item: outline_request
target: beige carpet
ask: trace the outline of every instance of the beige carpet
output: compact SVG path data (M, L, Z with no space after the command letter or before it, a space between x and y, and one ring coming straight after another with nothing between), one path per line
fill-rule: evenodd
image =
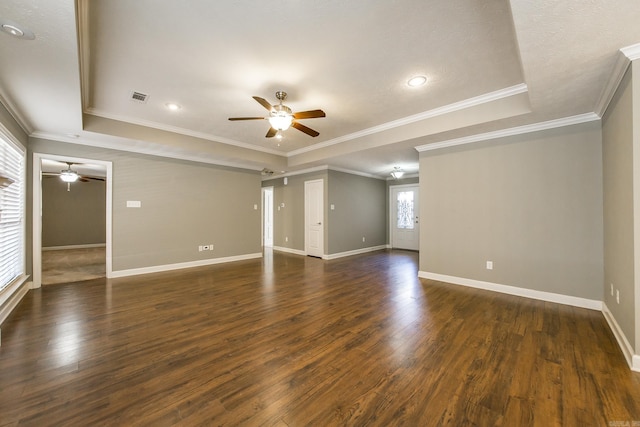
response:
M83 281L104 277L106 276L105 259L105 247L90 248L42 251L42 284L45 285Z

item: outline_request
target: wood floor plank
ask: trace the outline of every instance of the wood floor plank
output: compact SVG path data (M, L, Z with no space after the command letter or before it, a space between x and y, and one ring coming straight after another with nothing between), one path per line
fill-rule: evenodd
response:
M383 426L402 425L438 426L443 425L606 425L610 422L640 420L640 374L630 371L602 315L598 312L447 284L417 278L417 253L405 251L382 251L329 261L280 253L266 253L262 259L118 279L102 279L44 287L30 292L3 325L3 344L0 348L0 426L94 425L133 426L263 425L272 426L323 425Z

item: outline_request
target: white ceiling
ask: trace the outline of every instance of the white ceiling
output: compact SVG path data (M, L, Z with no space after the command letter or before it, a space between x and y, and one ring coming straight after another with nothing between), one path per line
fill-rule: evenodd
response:
M326 165L384 177L398 164L410 172L417 172L418 156L415 146L598 111L598 104L616 63L619 48L640 43L640 3L635 0L430 0L362 0L313 2L301 0L245 0L232 2L148 0L0 0L0 20L20 25L35 33L35 40L22 40L0 33L0 101L7 106L29 134L70 142L102 146L250 168L290 171ZM228 117L265 115L266 110L250 97L259 96L275 104L275 91L284 89L289 95L285 103L295 111L323 108L328 117L300 121L321 133L316 139L290 128L281 142L263 137L269 128L267 121L228 122ZM430 81L421 88L408 88L406 80L416 74L426 75ZM145 105L130 100L132 90L150 95ZM183 108L171 113L164 105L173 101Z

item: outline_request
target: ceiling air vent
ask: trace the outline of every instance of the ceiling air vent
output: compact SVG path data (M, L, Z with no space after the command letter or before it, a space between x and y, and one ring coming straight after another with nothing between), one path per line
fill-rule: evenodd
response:
M148 98L148 95L140 92L134 91L131 93L131 97L130 99L135 102L144 103L146 103Z

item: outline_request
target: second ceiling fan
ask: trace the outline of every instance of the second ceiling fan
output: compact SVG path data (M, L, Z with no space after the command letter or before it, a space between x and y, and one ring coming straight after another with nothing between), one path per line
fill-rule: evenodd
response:
M237 117L229 118L230 121L253 120L269 120L271 126L266 135L267 139L275 136L279 133L277 132L287 130L290 126L312 137L317 137L320 133L296 121L302 119L319 118L326 117L326 114L320 109L293 113L290 108L282 103L287 98L287 93L279 90L276 94L276 98L280 101L279 104L273 106L267 101L261 97L253 96L254 99L270 112L269 117Z

